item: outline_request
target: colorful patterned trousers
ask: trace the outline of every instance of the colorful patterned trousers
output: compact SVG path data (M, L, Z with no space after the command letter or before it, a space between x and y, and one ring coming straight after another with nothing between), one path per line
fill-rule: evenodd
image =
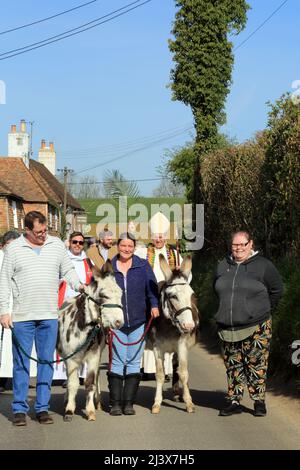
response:
M254 400L265 400L267 369L272 331L271 318L257 327L253 335L241 341L235 342L229 342L223 341L224 364L226 368L228 385L228 398L232 401L239 401L242 399L245 385L247 385L250 397Z

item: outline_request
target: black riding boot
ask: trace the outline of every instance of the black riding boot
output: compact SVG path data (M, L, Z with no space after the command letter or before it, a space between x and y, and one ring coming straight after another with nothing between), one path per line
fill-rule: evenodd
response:
M122 415L122 410L121 405L122 401L123 383L123 376L121 376L117 374L109 372L107 375L108 375L108 384L110 395L110 400L111 408L109 413L113 416L118 416Z
M123 394L123 411L124 415L134 415L135 413L133 406L135 400L139 385L141 377L142 376L138 373L134 374L130 374L125 376L125 382Z

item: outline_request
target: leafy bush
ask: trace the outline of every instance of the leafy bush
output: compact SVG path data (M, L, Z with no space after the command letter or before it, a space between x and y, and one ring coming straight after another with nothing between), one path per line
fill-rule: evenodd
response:
M296 366L292 364L291 359L292 351L290 347L294 340L300 339L300 306L299 297L300 275L300 267L296 260L292 261L288 260L284 260L279 265L279 269L283 278L284 284L284 292L283 297L273 317L273 337L271 345L270 370L271 374L282 373L288 378L298 372Z

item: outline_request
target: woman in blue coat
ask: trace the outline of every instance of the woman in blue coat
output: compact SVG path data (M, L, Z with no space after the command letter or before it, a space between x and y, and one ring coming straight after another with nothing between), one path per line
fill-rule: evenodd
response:
M125 233L120 236L117 244L118 248L118 255L113 258L112 263L117 283L123 292L122 301L124 317L124 326L115 332L123 343L134 343L142 337L149 314L153 317L159 316L158 303L158 292L156 279L148 262L134 255L136 242L130 233ZM136 414L133 406L140 380L140 364L145 342L144 341L132 346L123 346L114 336L113 343L113 353L111 370L108 375L111 408L109 413L113 416L122 415L122 405L124 415L131 415Z

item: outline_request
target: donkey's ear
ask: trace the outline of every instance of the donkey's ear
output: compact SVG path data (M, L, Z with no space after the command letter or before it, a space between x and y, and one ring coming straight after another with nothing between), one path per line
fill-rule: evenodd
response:
M113 274L113 267L110 259L107 259L107 260L104 264L101 269L102 274L104 275Z
M172 271L169 266L165 258L161 253L159 256L159 261L160 267L162 271L166 281L169 281L172 276Z
M180 272L186 277L187 281L189 277L191 272L192 266L192 260L190 255L186 255L188 256L185 256L182 262L180 268Z

